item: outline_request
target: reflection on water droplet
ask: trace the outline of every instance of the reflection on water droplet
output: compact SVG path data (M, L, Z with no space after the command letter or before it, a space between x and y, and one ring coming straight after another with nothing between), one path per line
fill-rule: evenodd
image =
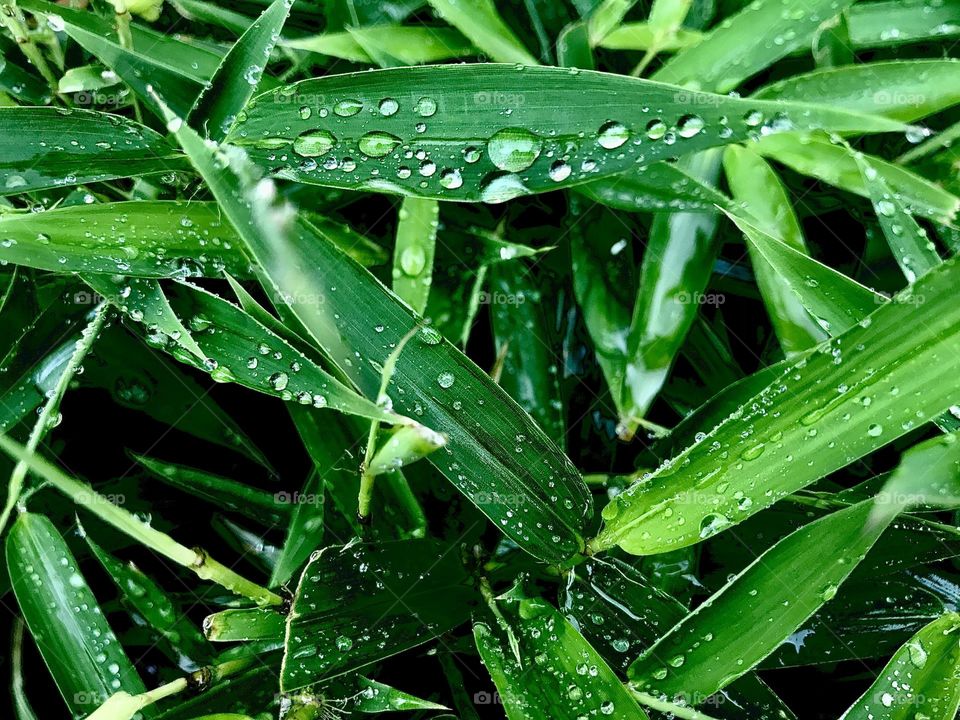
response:
M685 138L689 138L698 134L704 128L704 123L703 119L696 115L687 115L680 118L677 125L677 131L680 137Z
M466 162L471 164L476 163L480 159L482 152L480 149L474 146L468 146L463 151L463 155Z
M488 153L493 164L502 170L513 172L518 172L529 168L541 153L542 147L542 141L535 134L523 128L504 128L493 135L488 144Z
M453 168L447 168L442 171L440 175L440 185L447 189L457 189L463 185L463 179L459 169Z
M571 167L567 162L560 160L552 164L548 172L550 178L556 182L561 182L569 177L573 171Z
M481 184L481 200L488 203L501 203L517 197L529 194L529 191L517 175L509 173L491 173L485 177Z
M426 257L425 250L419 244L405 248L401 253L400 258L400 266L402 271L409 276L418 276L423 270L426 264Z
M750 127L755 127L759 125L763 122L764 116L762 112L758 110L750 110L743 116L743 120L746 125Z
M629 132L625 126L621 123L616 121L608 121L599 128L597 141L604 149L614 149L620 147L628 141L629 137Z
M446 372L441 372L438 376L437 381L441 388L447 389L451 387L454 383L455 379L453 373L444 371Z
M437 112L437 105L436 101L428 97L422 97L417 102L414 108L415 112L422 117L431 117Z
M363 106L362 101L354 99L346 99L340 101L335 104L333 110L336 115L340 117L350 117L355 115L361 111Z
M387 97L381 100L378 107L379 111L382 116L388 117L394 115L399 109L399 104L395 99Z
M401 142L399 138L382 131L371 131L362 136L358 143L359 148L361 152L369 157L377 158L386 156L399 146Z
M320 156L330 151L336 142L336 138L328 131L320 129L308 131L300 135L294 142L294 151L299 155L305 157L315 157Z
M662 120L656 119L649 122L646 127L646 134L649 139L656 140L663 138L667 130L667 125Z

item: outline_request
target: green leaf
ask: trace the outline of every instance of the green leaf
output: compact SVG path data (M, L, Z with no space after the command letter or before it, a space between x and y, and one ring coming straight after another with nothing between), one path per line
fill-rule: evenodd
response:
M537 61L503 21L492 0L428 0L429 4L446 21L455 27L476 46L496 62L536 65Z
M799 172L864 197L870 197L852 150L834 143L824 135L782 134L764 137L753 148L759 152ZM916 214L950 226L955 221L960 203L960 198L913 172L875 157L867 156L867 161L893 192L899 194L904 202Z
M621 210L632 211L660 210L665 211L686 211L703 210L714 212L717 207L729 207L730 199L700 178L695 177L676 164L667 162L656 162L646 167L579 186L577 190L588 197L609 207Z
M757 220L757 224L768 233L796 251L807 254L806 245L797 219L785 189L774 171L762 158L747 147L733 145L726 148L724 156L724 170L734 198L741 203L745 212ZM789 286L784 286L778 277L775 268L768 263L762 253L754 252L752 243L747 243L751 254L751 263L763 298L781 346L788 357L815 345L827 338L826 334L814 321Z
M258 19L252 23L227 54L208 85L203 90L189 114L189 122L196 127L203 128L211 139L220 141L226 136L234 122L253 94L289 14L294 0L275 0ZM168 94L165 87L160 87L162 93Z
M567 618L602 655L611 668L624 673L637 656L684 618L688 611L682 603L660 590L640 572L623 562L614 559L604 560L595 558L576 569L560 592L560 608ZM699 699L710 714L725 716L720 710L727 704L733 705L735 712L754 717L793 718L792 714L775 693L753 674L738 679L726 688L723 694Z
M313 52L359 63L376 64L369 50L375 50L377 54L388 57L403 65L413 65L437 62L478 54L478 50L458 31L451 28L381 24L361 27L352 27L344 32L332 32L281 41L282 46Z
M960 627L960 615L949 613L923 628L896 652L867 691L841 716L841 720L911 720L919 717L950 718L955 716L960 705L960 682L957 677L960 664L960 647L957 632Z
M656 41L654 29L647 21L638 23L626 23L615 29L608 34L600 41L599 46L611 50L648 50L657 45L661 51L678 51L691 47L702 41L703 34L695 30L680 28L664 40Z
M400 206L393 263L393 291L417 313L422 315L427 305L432 279L439 212L439 203L435 200L415 198L405 198Z
M40 189L60 187L153 173L161 173L186 169L188 165L158 133L132 121L98 112L74 109L2 107L0 111L0 195L11 195Z
M466 357L429 328L423 328L399 356L388 393L396 407L449 439L437 467L510 536L536 557L558 561L568 558L583 548L582 528L592 511L592 500L573 465L517 405ZM285 237L261 217L244 190L240 179L215 164L224 158L213 153L191 130L174 122L179 138L269 279L267 285L284 302L338 367L369 397L380 397L381 370L395 347L418 323L413 313L301 219ZM236 156L227 156L242 173L250 169ZM269 198L270 185L259 184L258 191ZM304 302L299 299L322 298L323 302Z
M879 537L888 523L867 524L873 502L867 501L812 522L791 534L758 557L744 570L662 637L630 666L628 673L632 685L638 689L667 697L680 696L693 704L721 689L748 671L769 654L822 605L836 595L839 587Z
M292 509L283 502L282 498L254 488L246 484L194 468L132 453L133 460L147 470L151 476L184 492L207 501L222 511L239 513L266 525L282 524L290 515Z
M304 564L312 552L321 546L324 533L326 487L329 483L326 475L315 468L308 475L301 491L297 494L278 493L273 496L278 501L291 503L293 507L287 527L286 538L277 561L272 570L270 585L275 586L287 583L296 571ZM301 423L296 419L311 415L308 410L290 408L299 431ZM328 428L333 423L326 423Z
M154 201L135 201L66 207L39 213L12 213L0 216L0 234L7 242L0 243L0 260L56 272L120 274L131 276L184 278L198 276L217 277L222 270L238 277L250 277L249 261L243 257L234 229L223 221L214 204L202 202Z
M374 545L358 544L326 548L315 555L303 573L287 619L286 645L281 680L282 691L289 692L327 678L343 674L429 641L466 620L477 593L468 585L457 546L445 546L434 540L411 540Z
M896 516L899 512L914 506L954 507L960 504L960 441L960 433L951 433L925 442L915 446L906 452L876 498L876 506L872 519L876 521L883 521L889 516Z
M210 647L198 629L174 603L163 589L132 563L125 564L105 551L87 536L87 543L118 588L137 621L146 622L173 650L167 653L185 670L190 670L209 661L212 655Z
M298 82L281 92L262 94L253 100L244 119L236 124L227 141L243 146L257 164L301 182L461 201L501 202L515 197L584 183L667 158L746 139L758 132L818 128L859 133L903 130L899 122L825 107L698 94L696 98L677 88L623 76L554 68L477 64L401 68L331 76ZM583 97L594 92L603 93L608 102L584 104ZM636 107L651 107L650 113L638 117ZM577 108L575 112L556 113L555 107Z
M960 31L960 5L954 0L880 0L882 1L856 4L845 11L848 18L851 45L858 48L873 48L898 45L928 40L937 41L956 36Z
M132 694L144 692L144 685L102 613L72 553L52 523L43 514L23 513L14 524L5 540L6 556L14 593L30 632L73 717L79 718L91 712L117 690L123 689Z
M626 15L635 4L637 0L603 0L590 15L588 25L591 45L597 45L611 32L615 30L621 23Z
M743 233L752 256L762 258L764 262L807 311L832 335L843 333L862 321L875 310L888 302L887 298L823 264L772 236L747 219L729 211L728 215Z
M498 599L497 605L506 617L505 621L516 641L520 657L515 657L503 629L497 624L478 622L474 624L474 638L481 657L495 683L509 720L568 720L588 716L601 717L605 715L634 720L644 720L648 717L598 653L557 610L542 599L517 597L515 589L509 596Z
M652 77L658 81L726 94L743 81L799 48L807 45L820 24L851 4L853 0L813 0L802 7L786 6L779 0L761 0L749 4L738 13L727 18L706 35L701 42L679 53L665 63Z
M204 633L210 642L229 642L259 640L273 640L282 642L285 631L285 616L273 609L255 608L245 608L243 609L230 609L215 613L206 617L203 623Z
M148 85L175 98L174 105L180 113L187 113L203 89L206 79L198 73L174 65L165 57L157 57L145 54L135 49L128 49L112 38L116 36L111 25L103 22L92 13L52 4L39 0L29 0L21 4L30 11L60 18L67 34L84 49L117 74L138 96L149 101ZM171 56L180 49L179 45L166 48Z
M593 544L595 548L617 544L633 554L648 554L693 544L730 527L780 499L903 435L924 419L931 419L958 401L949 377L956 371L951 350L960 331L960 309L952 308L941 294L960 277L960 262L954 260L940 266L848 331L826 343L736 410L721 424L613 500L603 511L605 527ZM900 397L911 397L911 403L901 402ZM776 414L767 409L776 404Z
M179 345L171 344L162 337L151 339L154 343L180 360L211 374L218 382L236 382L263 393L316 408L326 408L390 422L397 420L396 415L355 393L352 389L338 381L310 358L231 303L201 289L187 286L171 287L168 296L172 309L191 331L206 360L179 350Z
M937 252L935 244L928 237L927 231L918 224L900 194L893 191L884 179L882 173L860 153L854 152L854 158L861 173L865 187L875 210L882 229L892 253L908 282L914 282L918 276L923 274L940 264L941 260Z
M877 62L821 69L779 81L758 91L753 97L765 99L820 103L857 112L878 114L907 122L912 122L960 103L960 61L945 59Z

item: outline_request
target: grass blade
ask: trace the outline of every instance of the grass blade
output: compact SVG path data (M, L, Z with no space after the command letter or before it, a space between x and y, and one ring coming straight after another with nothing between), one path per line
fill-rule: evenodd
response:
M432 281L437 230L439 219L439 204L435 200L415 198L405 198L400 207L393 263L393 291L417 313L422 315L426 308Z
M429 4L446 21L455 27L476 46L496 62L536 65L537 61L503 21L492 0L428 0Z

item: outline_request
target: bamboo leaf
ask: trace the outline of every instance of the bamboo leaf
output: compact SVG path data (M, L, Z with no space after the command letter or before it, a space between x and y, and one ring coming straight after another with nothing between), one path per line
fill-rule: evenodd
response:
M960 648L957 641L957 631L960 626L960 617L954 613L949 613L923 628L898 650L884 668L876 682L841 716L841 720L886 720L914 718L921 716L949 718L955 716L960 705L960 684L957 679L957 667L960 662Z
M759 132L817 128L858 133L902 130L897 121L818 106L751 100L700 94L693 98L678 88L621 76L565 69L480 64L391 69L310 79L255 98L227 141L243 146L257 164L302 182L461 201L501 202L522 195L580 184L670 157L743 140ZM583 100L596 90L611 99L601 106ZM635 108L650 107L649 113L637 118ZM555 113L556 106L567 107L571 112Z
M932 418L958 401L947 378L954 370L950 357L958 326L953 310L935 299L960 271L960 264L950 260L846 332L820 346L812 356L803 359L702 438L614 499L603 511L605 528L593 543L594 549L618 544L632 554L648 554L693 544L735 525L761 509L908 432L923 418ZM910 405L898 401L899 394L920 393ZM776 397L776 415L766 409ZM918 295L926 299L917 305Z
M238 116L253 94L288 16L294 0L276 0L250 25L224 58L209 84L204 88L190 112L189 119L192 125L205 129L210 138L219 141L225 137ZM166 87L160 90L167 94Z
M120 688L134 695L145 690L143 683L103 615L72 553L52 523L43 514L23 513L14 524L6 540L6 555L14 593L30 632L73 717L78 718L91 712Z
M393 265L393 291L416 312L422 315L426 307L432 280L435 247L439 214L439 204L434 200L414 198L405 198L400 206Z
M628 669L631 685L641 690L669 697L680 696L692 704L721 689L748 671L771 652L822 605L834 597L842 584L887 526L887 522L867 524L873 502L867 501L829 515L800 528L765 552L696 610L687 616L639 657ZM831 562L819 562L826 556Z

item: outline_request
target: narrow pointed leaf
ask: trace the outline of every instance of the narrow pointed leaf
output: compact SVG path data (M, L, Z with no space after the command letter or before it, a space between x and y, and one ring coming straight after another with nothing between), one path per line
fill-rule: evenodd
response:
M669 697L681 696L689 701L708 696L747 672L769 654L821 606L830 600L886 527L887 523L868 524L873 502L866 501L817 520L799 529L765 552L696 610L683 619L630 666L628 673L632 685L640 690Z
M915 446L906 452L876 498L876 506L873 516L875 520L896 514L912 506L941 507L951 508L960 505L960 433L951 433L925 442Z
M400 206L393 264L393 291L418 314L423 314L426 307L432 280L436 239L439 214L439 204L435 200L416 198L405 198Z
M108 114L78 109L2 107L0 114L0 195L16 194L40 189L74 185L136 175L184 170L190 167L159 134L137 123ZM55 138L63 138L65 142L50 142Z
M727 529L776 501L905 434L925 419L932 419L958 401L956 389L949 380L957 371L954 351L960 332L960 310L939 295L960 278L960 262L953 260L934 270L853 328L824 344L688 448L618 496L603 510L605 527L593 545L606 548L616 543L632 554L648 554L693 544ZM775 414L767 409L772 402L778 407ZM916 398L905 404L898 397Z
M960 668L960 615L949 613L924 627L896 652L867 691L841 716L840 720L913 720L924 717L935 718L951 718L956 716L960 700L960 678L957 673Z
M502 628L491 622L474 623L474 638L481 657L495 683L509 720L574 720L581 717L609 715L627 720L647 720L647 716L600 655L555 608L539 598L508 598L497 602L518 644L521 664L511 651Z
M459 31L444 27L428 27L382 24L352 28L344 32L335 32L280 41L283 46L308 51L361 63L376 64L369 50L373 48L405 65L413 65L437 62L480 53Z
M687 93L675 87L618 75L553 68L477 64L399 68L311 79L253 99L245 119L235 125L227 141L244 146L257 164L302 182L462 201L501 202L515 197L580 184L678 155L746 139L757 132L817 128L858 133L902 130L898 121L819 106L750 100L702 94L691 100ZM584 96L601 91L610 102L583 104ZM555 107L578 108L577 112L557 113ZM288 102L291 96L305 98L309 104ZM648 114L637 115L639 106L650 107Z
M30 632L73 717L78 718L89 714L120 688L134 695L145 690L143 683L103 615L72 553L53 524L44 515L25 513L16 520L6 540L6 555L14 593Z
M476 46L496 62L536 65L537 61L503 21L498 12L493 0L428 0L429 3L442 18L455 27Z
M429 641L466 620L476 593L469 587L457 546L445 546L434 540L415 540L373 545L359 544L327 548L316 554L303 573L287 619L286 644L280 687L287 692L351 671Z
M204 129L210 138L216 141L222 140L254 92L258 84L292 6L292 0L275 0L258 19L246 30L224 58L208 86L204 88L190 112L189 119L193 126Z

